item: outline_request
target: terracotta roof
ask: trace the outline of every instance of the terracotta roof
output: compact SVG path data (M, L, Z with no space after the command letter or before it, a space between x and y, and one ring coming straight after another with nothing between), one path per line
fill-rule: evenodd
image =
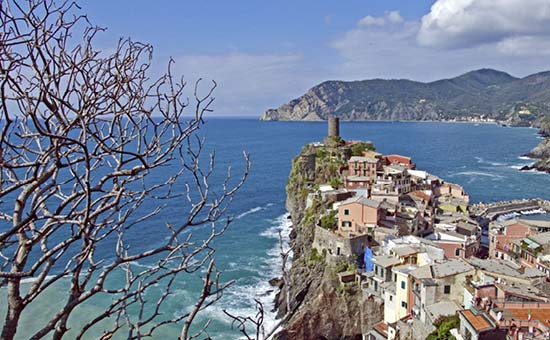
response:
M475 329L478 332L493 328L486 318L481 315L475 315L472 311L468 310L465 310L461 312L468 321Z
M388 327L386 323L382 322L381 322L377 324L372 327L378 332L383 335L387 337L387 333Z
M545 325L545 326L550 327L550 309L538 308L535 307L531 309L506 309L506 311L513 315L513 318L517 320L528 320L530 313L532 320L537 320Z
M414 192L409 193L409 195L413 195L419 197L427 202L431 199L431 197L422 191L418 190L416 191L412 191Z

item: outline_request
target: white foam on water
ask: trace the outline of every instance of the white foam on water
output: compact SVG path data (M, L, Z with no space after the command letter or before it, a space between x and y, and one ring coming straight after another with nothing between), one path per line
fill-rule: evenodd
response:
M260 211L264 209L264 207L255 207L251 209L236 216L235 219L240 219L250 214L252 214L256 212Z
M482 164L486 164L497 167L503 166L507 165L506 164L498 162L488 161L481 157L475 157L478 163Z
M465 172L460 172L449 175L448 177L466 176L477 177L488 177L492 178L499 179L503 178L503 176L491 173L478 171L463 171Z
M519 156L518 159L523 160L533 160L531 158L524 156Z
M260 206L252 208L236 216L235 219L240 219L248 215L253 214L260 211L264 210L274 205L274 203L269 203L264 206Z
M285 252L289 250L289 237L291 229L291 221L287 219L287 213L273 220L271 226L259 234L263 237L278 241L272 247L267 249L265 258L257 258L254 266L249 267L258 273L252 282L244 285L237 283L226 291L223 299L217 307L208 309L203 316L225 323L230 324L232 320L222 311L225 310L233 315L254 317L257 313L255 300L261 301L264 309L264 328L266 332L271 330L278 323L273 312L275 299L278 289L270 285L268 281L272 278L282 276L282 264L281 251L279 241L279 232L283 241L283 249ZM291 256L287 261L287 267L290 266Z

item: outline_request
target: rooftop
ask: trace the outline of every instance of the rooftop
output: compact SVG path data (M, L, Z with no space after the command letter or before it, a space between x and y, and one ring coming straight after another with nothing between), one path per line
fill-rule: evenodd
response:
M482 315L478 315L474 314L471 310L465 310L460 312L466 319L474 328L477 332L480 332L486 330L492 329L493 327L489 321L488 322L487 318Z
M408 264L403 264L405 265L396 266L391 269L395 272L398 272L406 275L415 270L417 267L416 265Z
M510 315L513 319L518 320L524 321L529 320L537 320L542 323L547 327L550 327L550 309L539 308L535 308L531 309L506 309L503 314L505 317Z
M375 263L385 268L391 266L396 265L401 263L399 259L393 256L385 255L380 255L378 256L373 256L373 259Z
M361 162L374 163L378 163L378 160L374 158L367 157L361 156L352 156L349 160L349 162Z
M540 245L545 245L549 243L550 243L550 232L545 232L543 233L536 234L534 235L528 236L529 239L539 244Z
M453 259L441 263L437 263L430 265L421 266L410 273L413 277L418 279L435 278L443 278L463 273L474 270L474 267L469 264L461 259Z
M368 206L376 208L378 208L380 204L380 202L369 199L364 196L356 196L343 201L341 205L344 205L348 204L357 203Z
M511 262L498 259L480 259L473 257L467 260L469 264L483 271L487 271L487 272L525 279L544 277L546 275L539 270L532 268L525 268L523 272L519 267Z
M439 263L432 265L432 270L435 278L442 278L474 270L474 267L469 264L461 259L452 259L454 260L449 260L442 263Z
M455 315L461 308L458 304L453 301L448 300L444 300L437 303L430 305L426 306L425 309L431 320L435 320L434 321L443 316Z
M414 254L418 253L418 249L415 248L408 245L399 245L395 247L392 250L396 255L400 257Z

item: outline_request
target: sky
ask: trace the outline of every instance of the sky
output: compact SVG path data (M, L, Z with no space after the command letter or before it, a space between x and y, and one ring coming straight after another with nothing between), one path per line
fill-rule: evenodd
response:
M154 45L153 69L161 72L171 57L175 62L174 71L193 84L198 78L216 80L218 87L215 92L214 115L231 116L260 116L267 108L275 108L303 94L313 86L327 80L359 80L376 78L427 81L453 77L479 68L493 68L521 77L538 72L550 70L550 0L276 0L269 1L239 0L182 1L118 0L82 0L78 2L94 24L108 28L96 41L96 46L106 51L113 48L120 36Z

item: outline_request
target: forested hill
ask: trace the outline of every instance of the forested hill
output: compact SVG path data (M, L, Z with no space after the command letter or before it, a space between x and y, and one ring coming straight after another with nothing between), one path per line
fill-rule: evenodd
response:
M514 125L538 125L542 116L550 114L550 72L537 73L523 78L516 78L504 72L490 69L480 69L449 79L445 79L427 83L408 80L390 80L376 79L360 81L326 81L314 87L302 96L276 109L269 109L262 115L261 120L325 120L330 115L336 115L345 120L448 120L478 117L491 118Z

